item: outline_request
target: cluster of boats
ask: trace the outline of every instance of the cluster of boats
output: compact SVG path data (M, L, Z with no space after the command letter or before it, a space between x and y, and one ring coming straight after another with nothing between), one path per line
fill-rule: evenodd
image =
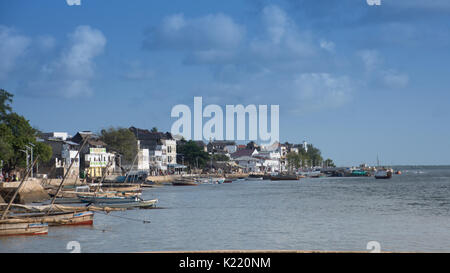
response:
M74 189L60 191L57 195L53 194L54 204L32 205L8 204L4 203L0 205L0 210L5 216L0 221L0 236L11 235L35 235L48 234L48 226L83 225L92 225L94 218L94 211L111 211L133 209L137 208L144 209L157 207L158 199L144 200L140 197L141 193L137 192L135 188L131 191L88 191L89 186L81 186ZM50 194L55 189L49 189Z

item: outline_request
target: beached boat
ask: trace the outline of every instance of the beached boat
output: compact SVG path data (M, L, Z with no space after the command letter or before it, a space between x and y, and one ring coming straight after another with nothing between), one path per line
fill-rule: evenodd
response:
M43 223L33 222L29 220L23 219L5 219L0 221L0 236L9 236L32 235L43 235L48 234L48 223Z

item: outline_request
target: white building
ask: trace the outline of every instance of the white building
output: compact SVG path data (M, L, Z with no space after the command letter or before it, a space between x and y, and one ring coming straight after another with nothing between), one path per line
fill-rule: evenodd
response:
M84 155L85 166L90 177L101 177L104 171L111 173L115 170L115 154L106 152L106 148L89 148L89 152ZM110 165L107 169L104 168Z

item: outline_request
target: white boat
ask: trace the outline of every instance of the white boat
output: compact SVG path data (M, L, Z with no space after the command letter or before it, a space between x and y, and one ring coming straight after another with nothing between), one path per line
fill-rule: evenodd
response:
M390 179L392 177L393 171L390 169L383 169L381 170L377 170L374 176L375 176L376 179Z

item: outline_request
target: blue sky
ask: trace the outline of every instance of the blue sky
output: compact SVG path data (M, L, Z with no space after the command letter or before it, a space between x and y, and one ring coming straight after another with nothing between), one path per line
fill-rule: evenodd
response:
M0 0L0 87L15 94L13 108L29 119L31 124L44 131L67 131L72 134L80 130L96 131L111 126L150 128L155 126L168 132L174 120L169 114L175 104L193 105L193 96L203 96L203 104L253 104L280 105L280 140L300 143L304 139L320 147L325 157L333 158L338 165L345 165L376 162L377 153L384 164L450 164L449 88L450 34L450 1L382 0L382 6L368 6L365 0L205 1L111 1L82 0L80 6L68 6L65 1Z

